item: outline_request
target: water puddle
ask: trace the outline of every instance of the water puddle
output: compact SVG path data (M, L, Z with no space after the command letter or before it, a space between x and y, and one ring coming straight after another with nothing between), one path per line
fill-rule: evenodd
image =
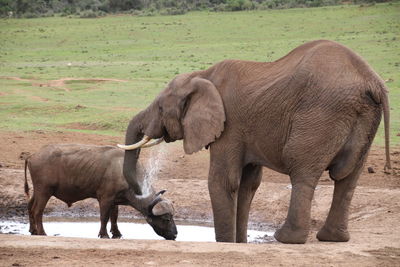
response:
M97 238L98 232L100 228L100 222L44 222L44 228L48 236L78 237L79 238ZM190 225L177 225L178 231L177 241L215 242L215 237L214 228L210 227ZM148 224L125 222L119 222L118 225L119 229L122 234L124 239L138 239L159 240L163 240L163 238L157 235ZM29 230L29 224L15 221L2 221L0 224L0 233L30 235ZM273 232L268 232L252 230L248 230L248 242L253 243L261 243L273 241ZM108 225L108 231L110 226Z

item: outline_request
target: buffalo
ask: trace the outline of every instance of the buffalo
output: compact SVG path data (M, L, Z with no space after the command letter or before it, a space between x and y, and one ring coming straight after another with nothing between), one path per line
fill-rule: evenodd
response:
M46 235L42 222L43 212L51 195L65 202L69 207L75 202L89 198L95 198L99 201L101 226L98 237L103 238L109 238L106 227L108 221L110 218L112 238L120 238L121 234L117 225L118 205L130 205L141 213L157 234L168 240L175 240L177 233L176 225L173 219L174 209L171 202L161 197L165 190L156 193L150 185L147 195L137 196L125 180L122 169L124 157L124 151L112 146L102 146L70 144L46 145L25 160L25 193L29 199L29 188L27 178L27 167L29 170L33 186L33 195L28 204L30 231L31 235ZM147 175L142 165L138 164L135 171L136 178L141 181L143 188L146 184Z

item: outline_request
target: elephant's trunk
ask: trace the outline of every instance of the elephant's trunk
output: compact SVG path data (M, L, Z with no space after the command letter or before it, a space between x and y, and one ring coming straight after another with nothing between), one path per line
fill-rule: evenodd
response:
M156 197L156 193L152 190L150 194L146 195L138 196L139 195L134 195L128 192L126 196L131 206L133 207L140 212L143 216L147 217L150 215L149 208L153 202Z
M135 195L142 195L142 189L137 178L136 169L137 163L139 156L140 152L140 148L133 150L126 150L125 152L123 166L123 173L126 180L129 185L134 191ZM143 138L142 127L142 120L144 116L144 112L141 112L132 119L129 124L126 133L125 143L128 144L136 143Z
M144 136L147 135L143 143L136 149L129 150L125 150L125 153L123 167L123 173L125 178L129 185L134 191L135 195L141 195L143 194L140 182L138 181L136 172L137 164L140 152L140 146L145 147L147 142L149 142L148 146L153 145L159 141L157 139L154 144L149 139L156 138L162 138L162 126L160 118L158 114L158 107L155 101L148 108L142 111L135 116L130 122L127 128L126 134L125 143L129 145L132 144L140 143Z

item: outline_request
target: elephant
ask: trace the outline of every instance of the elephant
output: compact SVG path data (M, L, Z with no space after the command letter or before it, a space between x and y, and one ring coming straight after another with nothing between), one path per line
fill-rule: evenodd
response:
M210 152L208 186L213 214L216 242L247 242L247 228L250 206L255 193L261 182L263 166L283 174L289 175L292 186L288 212L285 222L274 234L275 239L283 243L306 243L310 229L310 210L315 188L323 172L327 170L334 183L333 198L329 213L324 224L317 234L319 241L345 242L350 239L348 228L349 207L356 185L383 114L384 118L386 169L390 169L389 140L389 112L388 91L383 81L361 57L344 45L328 40L317 40L300 45L285 56L273 62L261 62L238 60L223 60L207 69L178 75L159 94L150 105L131 119L126 130L125 145L119 145L125 152L123 168L124 177L138 195L142 194L141 189L135 178L135 167L142 147L153 145L161 141L170 142L182 140L185 153L190 154L207 147Z

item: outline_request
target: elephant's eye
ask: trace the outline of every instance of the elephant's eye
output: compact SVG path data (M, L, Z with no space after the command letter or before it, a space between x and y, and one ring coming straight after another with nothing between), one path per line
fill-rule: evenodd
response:
M159 106L159 112L162 113L163 113L163 109L162 106Z

